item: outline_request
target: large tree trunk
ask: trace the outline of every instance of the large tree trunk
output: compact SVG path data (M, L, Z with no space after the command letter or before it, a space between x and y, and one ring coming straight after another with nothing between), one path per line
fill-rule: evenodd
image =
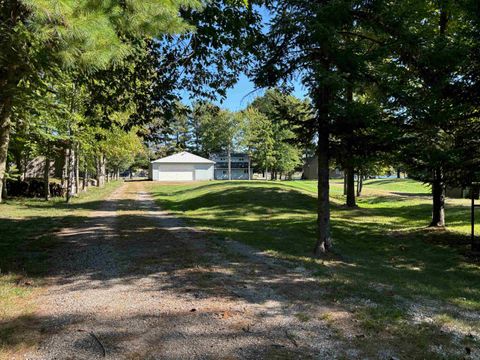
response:
M330 134L330 108L331 96L329 86L323 85L315 95L315 102L317 113L317 127L318 143L317 147L318 165L318 178L317 189L318 193L317 204L317 240L314 249L314 255L319 256L330 251L332 247L332 241L330 235L330 214L329 191L329 168ZM329 68L328 62L324 60L322 66L325 68Z
M435 172L434 180L432 183L432 196L433 200L432 213L432 219L429 227L445 227L445 185L442 178L442 173L440 169L436 169Z
M400 179L401 177L401 170L399 167L397 170L397 178Z
M82 186L82 190L85 191L86 191L88 184L88 172L87 165L85 164L83 177Z
M478 197L478 192L479 190L477 186L470 186L471 208L471 251L475 253L480 253L480 237L475 235L475 201Z
M317 150L318 160L318 182L317 186L318 190L317 211L317 241L313 252L318 256L327 252L332 248L332 242L330 236L330 215L329 192L329 134L327 126L323 126L323 131L319 132L319 137Z
M45 156L44 175L44 189L45 193L44 198L46 201L49 201L50 197L49 180L50 166L50 160L48 156L48 155Z
M77 195L80 191L80 173L79 154L79 146L77 143L75 154L74 168L75 184L75 192Z
M349 165L345 167L346 173L346 203L347 207L354 207L356 206L355 193L355 185L354 170L353 166Z
M61 178L62 196L64 195L66 187L67 177L68 154L68 151L66 147L64 147L63 149L62 147L62 152L63 162L62 167Z
M67 180L66 199L67 203L70 202L72 195L73 197L74 191L74 156L73 145L71 144L70 143L67 152Z
M4 188L6 184L6 168L8 149L10 137L11 123L11 99L8 98L4 99L0 99L1 103L0 104L0 201L1 203L6 190Z
M361 171L358 172L357 187L357 197L360 197L363 189L363 183L364 177Z
M106 169L105 158L103 154L99 154L96 159L96 164L97 170L96 168L97 176L97 187L103 187L105 184L105 177Z

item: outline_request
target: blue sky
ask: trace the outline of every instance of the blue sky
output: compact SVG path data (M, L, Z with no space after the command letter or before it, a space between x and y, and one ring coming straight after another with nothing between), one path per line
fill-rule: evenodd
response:
M245 74L241 74L238 81L235 86L227 90L227 95L223 102L219 101L214 101L221 107L232 111L236 111L244 109L257 97L262 95L266 89L255 89L254 85ZM291 94L299 98L303 98L306 97L306 92L300 82L294 82L294 90ZM188 98L188 93L182 94L183 103L190 104L191 102Z
M227 90L227 96L222 102L218 101L214 101L221 107L232 111L236 111L244 109L257 97L262 95L266 89L255 89L254 83L250 81L246 75L241 74L238 81L235 86ZM293 81L294 90L291 94L299 98L305 98L307 95L305 90L299 81ZM271 18L271 16L264 7L260 7L259 10L263 18L263 23L265 26L264 31L267 31L268 24ZM181 96L184 103L189 104L191 103L186 92Z
M262 95L265 89L256 89L253 83L243 74L239 77L239 80L235 86L227 91L227 96L221 105L224 108L234 111L242 110L257 97ZM306 92L301 83L297 82L294 85L294 90L292 94L293 95L299 98L303 98L306 96Z

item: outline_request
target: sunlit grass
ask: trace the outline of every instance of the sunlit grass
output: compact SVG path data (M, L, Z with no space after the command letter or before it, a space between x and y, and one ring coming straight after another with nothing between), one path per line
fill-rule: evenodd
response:
M411 317L410 304L426 301L436 304L431 313L453 316L455 311L480 311L480 266L469 262L462 254L468 247L469 215L468 200L448 200L446 211L448 231L427 231L431 208L428 189L423 184L407 179L367 180L363 196L358 199L358 209L344 208L343 184L337 180L332 182L332 235L338 258L319 260L311 257L315 238L316 181L261 182L235 181L172 185L151 183L151 191L161 206L183 218L193 225L213 232L218 236L240 241L262 250L273 256L289 260L315 270L320 286L326 289L325 299L346 304L362 304L365 300L376 306L356 308L355 313L365 330L372 333L389 327L389 334L402 338L399 334L403 331L413 336L415 326L409 321ZM440 324L418 331L419 337L416 344L422 348L427 347L428 337L435 336ZM459 321L467 328L473 326L465 317ZM415 341L406 337L403 341Z
M52 234L55 230L65 226L73 225L76 221L80 221L111 192L121 184L118 182L111 182L103 188L90 188L88 192L82 194L72 200L71 204L65 204L63 199L53 199L48 202L38 199L25 199L21 198L9 199L0 205L0 359L10 359L12 352L21 351L20 347L26 347L34 344L36 335L27 330L31 327L30 317L35 309L32 299L41 290L42 280L41 276L48 267L48 250L56 245L56 240Z

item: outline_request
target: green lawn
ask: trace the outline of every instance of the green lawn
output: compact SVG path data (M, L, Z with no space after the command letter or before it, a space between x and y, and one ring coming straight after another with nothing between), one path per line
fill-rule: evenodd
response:
M78 197L73 198L70 204L66 204L63 198L54 198L47 202L41 199L16 198L7 200L0 205L0 254L0 268L2 273L23 270L32 273L42 271L40 265L45 263L41 261L32 262L35 255L43 256L35 253L48 247L52 240L50 235L53 230L67 226L75 218L87 215L89 211L93 209L100 204L102 199L121 183L111 182L102 188L91 187L88 192L82 194ZM25 250L33 258L19 258Z
M32 312L34 308L34 304L31 300L34 295L41 290L41 276L49 266L48 259L48 252L56 243L53 233L56 229L73 225L77 222L82 221L89 211L98 206L106 196L119 186L121 182L111 182L103 188L90 188L88 192L81 194L78 198L74 198L70 204L65 204L64 199L53 199L48 202L38 199L10 199L0 205L0 359L12 358L8 352L20 346L28 346L35 343L35 338L28 338L32 333L23 331L30 326Z
M162 207L184 218L193 225L213 232L223 238L232 238L314 270L320 283L326 290L325 299L347 305L370 335L385 331L393 341L398 341L405 350L412 346L412 354L428 351L431 338L443 339L447 344L452 340L440 330L445 324L462 329L466 333L480 329L480 321L477 316L467 316L480 310L480 266L467 260L463 254L467 248L469 215L468 200L452 200L447 203L446 215L449 231L426 231L432 205L426 196L430 190L422 184L409 179L368 180L365 185L365 195L358 199L359 209L348 209L343 206L342 182L332 180L332 235L337 256L329 260L317 260L310 257L315 239L315 209L316 183L311 181L269 182L214 182L179 185L151 184L151 192ZM433 322L426 324L414 324L412 310L414 304L426 305ZM475 342L474 338L465 335L464 343Z
M390 191L396 193L426 195L431 195L431 189L429 185L425 185L417 181L409 179L373 179L371 180L366 180L364 183L365 189L372 189L377 190Z

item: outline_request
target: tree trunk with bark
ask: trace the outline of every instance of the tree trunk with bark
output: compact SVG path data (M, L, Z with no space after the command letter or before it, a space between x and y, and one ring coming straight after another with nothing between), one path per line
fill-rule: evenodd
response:
M318 181L317 188L318 192L317 205L317 241L314 250L315 255L319 256L328 252L332 247L332 242L330 236L330 215L329 192L329 134L327 126L325 126L319 134L317 153L318 157Z
M1 103L0 104L0 204L6 192L6 169L8 149L10 137L11 123L11 99L8 98L4 99L0 99Z
M49 155L45 156L44 175L44 187L45 195L44 197L45 201L49 201L50 197L49 181L50 165L50 160L48 156Z
M363 182L364 178L362 172L360 171L358 172L357 187L357 197L360 197L363 189Z
M346 180L347 178L346 187L346 203L347 207L356 207L355 190L355 181L354 170L353 166L349 165L345 167L346 171Z
M317 240L314 249L314 255L319 256L328 252L332 249L332 240L330 236L330 214L329 191L329 175L330 141L330 111L331 93L328 85L322 85L315 97L315 102L317 113L317 129L318 143L317 148L318 164L318 178L317 189L318 193L317 202ZM322 66L327 69L329 65L327 61L323 60Z
M443 181L441 169L435 169L434 180L432 183L432 197L433 201L432 212L432 219L429 227L445 227L445 185Z
M75 184L75 192L77 195L80 191L80 173L79 154L79 146L77 143L75 154L74 168Z
M68 156L68 151L66 147L65 146L62 150L63 162L61 176L61 183L62 191L65 192L67 176L67 172Z
M75 192L74 186L76 185L74 184L75 178L75 171L74 166L75 158L74 160L75 155L72 144L69 144L69 146L67 152L68 156L67 157L67 178L66 199L66 203L70 202L71 199Z
M4 176L4 178L0 187L1 189L0 201L1 203L1 199L6 199L8 194L7 187L7 176ZM7 161L6 166L6 173L8 173L9 169L9 165Z
M99 154L96 158L96 173L97 187L103 187L105 184L105 164L105 159L103 154Z
M87 165L85 165L83 177L82 186L82 190L85 191L86 191L88 184L88 172Z

